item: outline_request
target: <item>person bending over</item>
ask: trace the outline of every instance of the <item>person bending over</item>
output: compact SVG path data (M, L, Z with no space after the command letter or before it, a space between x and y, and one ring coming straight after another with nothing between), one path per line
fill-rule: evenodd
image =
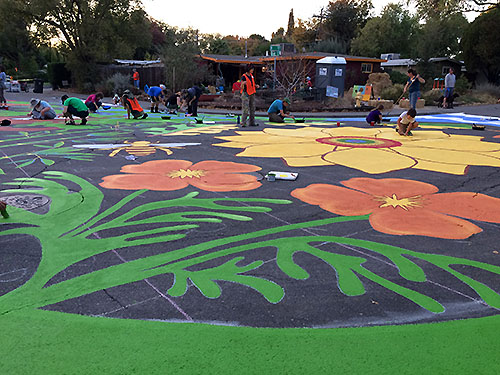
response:
M415 119L417 113L414 108L410 108L409 110L402 113L398 119L397 123L397 127L396 131L401 135L412 136L411 130L418 127L418 123Z
M166 106L169 111L170 114L176 114L176 111L180 108L181 102L180 103L181 92L176 92L169 96L167 100L166 101Z
M97 111L102 105L103 94L102 92L98 92L95 94L89 95L85 102L85 104L90 112L93 113L97 112Z
M87 107L83 101L78 98L72 97L71 98L67 95L63 95L61 98L63 106L63 112L62 116L66 118L66 125L75 125L75 120L74 122L73 116L81 118L81 125L85 125L87 122L87 117L89 116L89 112Z
M378 104L376 108L370 112L366 118L366 121L369 125L372 122L379 124L382 120L382 115L381 110L385 109L383 108L385 107L381 104Z
M295 118L293 115L287 114L287 109L290 104L290 100L288 98L282 99L284 100L277 99L272 103L268 110L269 121L277 123L283 123L286 117L294 119Z
M128 119L130 119L130 115L132 114L133 118L137 120L138 119L146 119L148 116L138 102L137 98L128 90L125 90L123 95L121 99L122 106L127 110Z
M147 94L150 98L151 102L151 113L159 113L159 105L162 101L166 92L166 86L162 84L158 85L160 86L154 86L150 87L147 93Z
M198 116L197 112L198 108L198 101L202 94L202 92L201 88L196 85L192 87L186 90L185 89L183 93L184 95L184 99L182 107L188 106L187 107L187 116L191 116L196 117Z
M50 104L45 101L38 99L33 98L30 102L31 107L31 111L28 115L35 119L44 120L53 119L56 117L56 113L54 109L50 105Z

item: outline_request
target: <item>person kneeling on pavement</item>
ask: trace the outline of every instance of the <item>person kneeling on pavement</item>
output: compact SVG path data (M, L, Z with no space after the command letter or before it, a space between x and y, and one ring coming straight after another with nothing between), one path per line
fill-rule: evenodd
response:
M90 112L94 113L95 112L102 106L102 102L101 101L104 97L103 93L102 92L98 92L95 94L89 95L85 102L85 104L88 108Z
M128 119L130 119L130 115L132 114L133 118L137 120L138 119L146 119L148 116L138 102L137 98L128 90L125 90L123 95L121 99L122 106L127 110Z
M402 113L398 119L396 131L401 135L412 136L411 130L417 128L419 124L415 119L417 113L414 108L410 108L409 110Z
M269 121L277 123L283 123L286 117L294 119L295 117L292 115L286 113L288 113L287 109L290 104L290 100L288 98L282 99L284 100L277 99L272 103L268 110Z
M62 116L66 118L66 125L75 125L75 120L74 122L73 116L81 118L81 125L85 125L87 122L87 117L89 116L89 112L87 107L83 101L78 98L72 97L71 98L67 95L63 95L61 98L63 106L63 112Z
M54 119L56 117L56 113L54 109L50 105L50 104L45 101L38 99L34 98L30 100L31 111L28 115L32 117L33 119L44 120Z

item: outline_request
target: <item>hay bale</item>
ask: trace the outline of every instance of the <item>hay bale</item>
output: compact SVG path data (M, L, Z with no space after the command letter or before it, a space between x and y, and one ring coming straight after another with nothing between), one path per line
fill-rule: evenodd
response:
M381 96L381 92L386 88L392 86L393 84L388 73L371 73L366 83L368 86L369 84L373 86L373 95L377 98Z

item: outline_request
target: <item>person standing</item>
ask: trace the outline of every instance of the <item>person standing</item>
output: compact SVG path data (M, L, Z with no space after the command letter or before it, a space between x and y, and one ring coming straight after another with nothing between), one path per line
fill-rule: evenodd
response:
M133 69L133 77L132 75L134 86L138 89L140 89L140 77L138 72L137 69Z
M407 74L409 78L403 90L404 94L408 89L409 93L410 108L416 108L417 101L420 96L420 84L424 84L425 80L417 74L414 69L409 69Z
M255 84L254 71L254 67L248 64L246 71L243 75L241 79L241 84L240 91L242 102L242 118L241 122L243 128L247 126L247 117L250 126L259 126L255 122L255 97L256 89L260 87Z
M456 75L455 77L453 68L449 68L449 72L445 77L445 90L443 102L443 108L453 108L453 94L456 81Z
M0 65L0 108L8 109L6 100L4 96L4 91L7 87L6 85L6 81L7 77L5 71L4 73L4 69L3 65Z

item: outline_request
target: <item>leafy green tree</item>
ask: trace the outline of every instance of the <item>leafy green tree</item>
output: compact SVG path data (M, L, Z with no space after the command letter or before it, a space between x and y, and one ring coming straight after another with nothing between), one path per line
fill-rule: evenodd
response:
M317 29L317 22L312 20L306 21L307 20L298 19L291 38L293 42L299 51L303 49L307 50L314 45L316 39Z
M500 2L497 0L410 0L409 2L415 3L421 18L434 18L448 15L452 13L458 13L474 11L475 12L483 12L493 8L497 8L500 7Z
M72 0L9 0L7 4L7 11L11 14L21 17L26 23L30 24L42 41L47 41L51 39L58 39L61 44L61 49L67 53L68 65L73 74L74 81L81 87L87 82L94 82L99 78L96 74L95 64L117 58L133 57L136 47L151 44L151 34L145 31L148 27L146 15L139 2L135 0L102 0L98 1Z
M419 26L417 18L411 15L408 10L403 8L401 4L391 3L385 6L380 16L370 19L363 28L358 36L352 41L351 48L351 52L358 55L374 57L378 57L383 53L394 52L398 52L404 57L409 57L415 47L415 37Z
M288 41L285 35L285 31L283 27L280 27L276 32L272 33L271 44L287 43Z
M492 31L497 30L500 23L500 8L494 8L478 16L467 28L464 33L462 41L463 52L467 70L471 72L478 72L484 74L490 83L500 84L500 39L497 32Z
M368 19L370 12L373 8L371 0L337 0L335 1L330 1L326 10L326 17L321 29L321 39L324 40L335 38L346 46L346 53L349 48L352 39L357 35L358 31L364 27Z

